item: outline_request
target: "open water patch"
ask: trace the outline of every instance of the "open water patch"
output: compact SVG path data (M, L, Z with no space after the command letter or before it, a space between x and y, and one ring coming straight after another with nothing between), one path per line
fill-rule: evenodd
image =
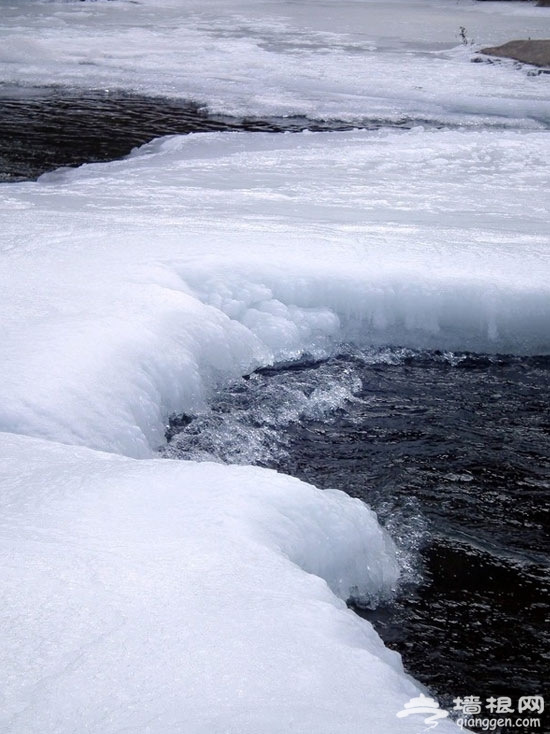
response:
M403 569L401 585L392 601L373 609L355 609L372 622L386 644L401 653L406 669L435 693L444 707L453 708L453 698L473 695L481 698L544 695L548 682L550 588L550 425L547 409L550 399L550 357L525 358L387 349L361 352L349 350L324 362L306 361L287 367L259 370L216 394L209 410L198 415L173 417L167 432L168 443L161 453L172 458L217 460L232 463L255 463L297 476L322 488L337 487L370 504L397 544Z
M408 129L420 124L430 127L439 127L424 121L405 118L395 121L366 117L353 123L340 120L316 120L301 116L258 118L211 114L205 106L193 101L153 97L123 90L90 90L60 86L33 87L0 83L0 182L12 182L36 179L40 175L56 168L117 159L155 138L167 135L222 131L292 132L311 131L342 131L354 129L376 129L387 127Z

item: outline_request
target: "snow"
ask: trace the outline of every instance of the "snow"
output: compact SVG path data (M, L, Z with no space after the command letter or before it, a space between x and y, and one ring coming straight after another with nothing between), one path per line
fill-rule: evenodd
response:
M0 368L0 429L144 458L161 445L167 416L174 411L192 412L204 406L213 388L256 367L306 354L327 355L341 342L520 353L547 353L550 347L550 264L547 229L550 150L546 133L508 131L405 131L284 135L219 133L167 138L143 147L127 160L47 174L37 182L0 186L0 208L5 246L2 285L4 359Z
M122 161L45 174L38 182L0 185L1 311L0 420L3 628L2 730L14 734L124 731L165 734L416 732L420 722L395 716L420 689L403 671L398 656L385 649L372 627L345 607L349 595L373 604L392 593L400 573L393 544L366 506L338 491L320 491L294 479L256 468L158 459L169 414L204 408L215 388L260 366L306 355L327 356L342 343L531 354L550 352L550 270L548 220L550 145L541 124L549 119L549 77L529 77L511 64L470 64L473 48L457 46L460 24L481 45L493 45L518 35L549 36L550 15L525 4L406 2L175 1L53 2L0 0L0 96L12 85L62 83L88 87L116 87L198 100L214 110L237 114L305 114L313 117L415 119L465 123L462 130L363 131L299 135L205 134L156 140ZM438 732L457 730L443 720Z
M387 594L398 577L394 546L365 505L339 491L324 491L267 470L163 460L137 461L24 437L3 435L0 444L2 483L2 574L4 579L2 669L10 672L3 686L2 732L159 732L282 732L290 725L300 732L362 731L366 721L384 731L397 730L395 714L419 689L403 674L399 656L385 649L372 629L347 608L343 600L354 594L373 601ZM364 683L374 676L379 683L369 689Z
M451 3L434 0L341 0L292 2L283 0L151 0L106 2L50 2L1 0L2 24L0 31L0 80L32 84L65 84L101 88L122 88L195 100L214 111L240 115L303 115L341 119L378 118L397 120L407 118L475 124L491 121L527 125L550 119L550 78L531 78L515 70L512 62L495 65L469 63L477 48L497 45L516 37L550 38L550 18L545 9L517 3L510 6L466 0ZM473 45L461 46L460 27Z

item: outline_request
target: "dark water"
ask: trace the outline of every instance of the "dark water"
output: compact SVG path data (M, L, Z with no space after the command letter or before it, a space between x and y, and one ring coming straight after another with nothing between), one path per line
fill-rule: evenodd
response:
M173 424L168 454L174 456L251 462L273 467L323 487L337 487L368 502L400 546L405 579L394 600L374 610L356 609L372 622L387 645L401 652L406 669L433 691L443 706L451 709L456 696L511 697L515 707L520 696L548 693L550 663L550 546L548 533L550 525L550 358L501 358L466 355L417 354L392 350L380 353L342 356L320 363L296 365L290 369L266 370L240 381L217 396L211 412ZM532 731L513 727L511 732Z
M76 166L88 162L109 161L128 154L134 148L163 135L235 130L269 132L327 131L348 130L357 127L372 129L387 126L408 128L423 121L404 120L399 123L370 119L366 119L355 124L338 120L314 120L298 116L263 119L234 117L210 114L205 108L194 102L149 97L125 91L86 90L63 87L15 87L0 83L0 182L31 180L46 172L62 166Z

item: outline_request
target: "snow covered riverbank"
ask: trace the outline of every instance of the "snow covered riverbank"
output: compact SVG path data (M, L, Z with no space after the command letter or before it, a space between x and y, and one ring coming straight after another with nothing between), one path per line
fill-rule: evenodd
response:
M550 13L529 3L482 3L466 0L450 3L437 0L333 0L329 2L273 0L147 0L137 3L130 0L87 2L51 0L0 0L0 79L8 83L59 84L102 89L130 89L147 94L184 98L207 106L212 112L240 116L307 115L313 118L357 119L374 118L397 120L405 118L472 125L507 124L532 127L550 119L550 78L531 78L514 70L512 63L495 66L469 63L477 48L495 46L515 38L550 38Z
M9 592L1 608L8 624L2 643L2 669L11 671L3 687L2 726L3 732L159 732L281 732L290 725L297 731L360 731L366 721L383 731L393 731L395 713L417 689L402 673L399 656L385 649L374 631L348 610L342 600L356 594L373 601L389 592L398 575L393 544L377 524L375 516L360 502L338 492L322 492L291 478L261 469L158 460L141 462L28 438L4 435L1 442L3 578Z
M1 429L141 457L149 456L162 442L167 415L203 406L213 386L258 367L305 353L326 354L342 340L436 348L545 354L550 347L550 278L546 229L550 147L545 133L369 132L288 135L218 134L168 138L145 147L128 160L44 176L38 183L5 185L0 188L5 243L3 344L6 356L0 370Z

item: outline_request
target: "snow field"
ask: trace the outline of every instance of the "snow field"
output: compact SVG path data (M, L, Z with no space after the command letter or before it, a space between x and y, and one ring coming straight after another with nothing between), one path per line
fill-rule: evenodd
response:
M345 607L350 595L373 604L392 593L399 575L394 545L368 508L338 491L320 491L294 479L259 468L155 459L170 413L204 408L215 388L256 368L308 354L326 356L343 343L532 354L550 351L549 162L550 76L531 77L511 64L471 64L476 46L501 44L512 36L550 36L550 15L527 4L408 2L157 1L80 3L0 0L0 97L21 84L66 84L90 88L119 88L195 100L215 111L239 115L305 114L313 118L415 120L463 124L465 129L289 135L215 134L165 138L137 150L126 160L48 174L35 183L0 185L1 316L0 415L2 642L1 730L11 734L135 734L346 734L418 732L421 719L395 716L419 689L370 626ZM459 46L458 27L464 26L474 46ZM442 720L437 732L457 731Z

